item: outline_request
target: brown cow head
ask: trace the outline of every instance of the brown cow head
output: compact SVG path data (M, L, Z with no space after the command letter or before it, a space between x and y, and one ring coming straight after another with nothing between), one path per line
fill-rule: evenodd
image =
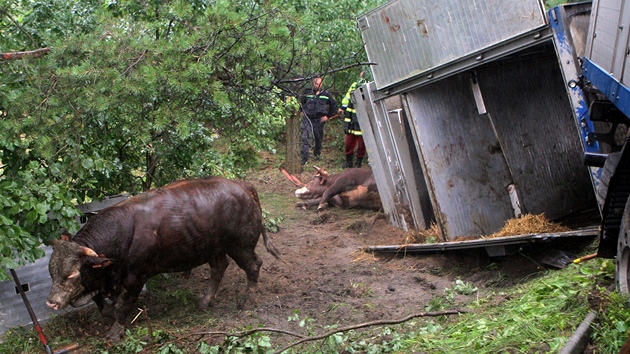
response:
M99 268L109 266L113 261L103 256L99 256L96 252L89 248L78 244L70 240L66 237L62 236L62 240L56 240L52 241L53 251L49 263L49 272L52 279L52 287L46 302L47 306L55 310L63 309L70 305L76 307L84 305L96 294L96 290L89 291L84 288L82 281L81 266L87 265L93 268Z
M326 189L324 185L329 174L326 170L314 166L317 172L308 183L307 183L301 188L295 191L295 197L302 199L313 199L321 197Z

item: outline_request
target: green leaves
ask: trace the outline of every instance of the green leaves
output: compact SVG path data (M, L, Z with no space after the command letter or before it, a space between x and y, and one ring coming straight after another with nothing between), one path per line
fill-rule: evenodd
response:
M29 50L47 46L51 48L47 55L3 62L0 68L0 179L0 223L8 227L0 232L5 241L2 262L30 259L37 255L39 242L55 238L62 226L76 231L76 204L124 192L135 193L179 179L212 175L239 176L255 165L261 150L275 151L283 138L285 119L297 109L286 97L297 94L312 75L320 75L347 64L352 52L362 53L362 43L354 21L357 15L383 1L342 0L316 0L305 7L301 1L203 1L159 0L144 2L125 0L113 2L60 0L53 2L19 0L3 6L0 49L4 51ZM335 73L328 83L334 92L344 92L357 73Z

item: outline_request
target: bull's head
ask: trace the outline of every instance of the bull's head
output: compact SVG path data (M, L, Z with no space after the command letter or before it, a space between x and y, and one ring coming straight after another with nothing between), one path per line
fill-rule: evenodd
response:
M70 305L77 307L83 305L96 294L96 290L88 291L83 285L81 280L82 276L81 271L82 266L85 265L95 268L105 267L111 264L112 260L103 256L99 256L94 250L76 243L67 239L67 237L62 237L62 239L52 241L53 251L49 263L49 272L52 279L52 287L46 302L47 306L55 310L63 309Z
M314 166L316 173L308 183L307 183L301 188L295 191L295 197L302 199L313 199L318 198L322 196L326 188L323 186L325 182L326 178L329 175L327 171L321 168Z
M323 185L325 181L326 177L330 176L329 175L329 173L327 171L316 166L314 166L317 172L313 178L315 179L315 178L319 179L320 186L321 185Z

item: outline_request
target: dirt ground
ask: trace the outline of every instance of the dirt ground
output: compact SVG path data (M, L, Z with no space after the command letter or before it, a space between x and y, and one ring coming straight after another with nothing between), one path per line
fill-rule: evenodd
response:
M545 267L540 261L547 248L556 246L529 246L510 256L489 258L484 249L428 254L416 254L380 256L361 252L361 246L405 244L407 235L404 231L391 226L383 216L375 211L331 209L319 214L314 210L304 210L294 207L297 200L293 194L295 187L284 178L278 170L270 166L253 174L248 178L258 190L263 208L270 218L282 217L279 232L270 234L273 244L279 249L286 264L274 259L259 242L258 253L264 261L261 271L254 309L244 311L237 310L237 298L245 289L245 274L234 262L230 263L213 307L202 313L196 308L193 297L202 296L209 279L209 268L205 266L195 269L189 277L182 274L160 276L150 284L150 291L141 296L138 306L146 308L148 316L141 316L137 323L142 326L149 324L155 328L168 324L171 330L181 323L196 331L235 331L262 326L307 334L296 321L288 321L289 317L296 314L302 319L311 319L314 333L323 333L330 325L347 326L376 320L397 319L423 311L432 299L444 296L444 289L453 287L458 278L478 288L478 293L471 295L456 295L454 309L466 309L466 305L493 289L508 287L531 278ZM111 323L100 318L94 308L86 313L72 315L86 336L105 337L106 327ZM274 340L274 346L296 340L281 336ZM307 170L299 176L304 182L313 174ZM164 293L171 294L175 301L164 301ZM224 337L216 337L215 343L223 343Z

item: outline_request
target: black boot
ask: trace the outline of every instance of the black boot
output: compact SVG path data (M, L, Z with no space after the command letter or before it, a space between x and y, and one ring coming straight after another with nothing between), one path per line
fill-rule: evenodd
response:
M361 158L357 157L356 163L355 167L360 168L362 167L362 164L363 158Z
M346 155L346 161L344 165L344 168L351 168L353 165L353 155Z

